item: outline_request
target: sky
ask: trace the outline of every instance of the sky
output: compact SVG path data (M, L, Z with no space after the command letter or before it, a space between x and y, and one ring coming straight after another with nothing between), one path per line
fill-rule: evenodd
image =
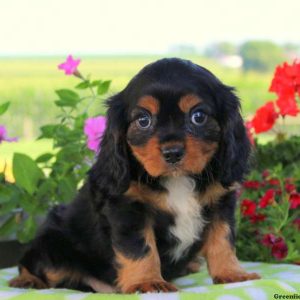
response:
M93 55L102 54L125 54L166 53L173 47L181 44L192 45L200 50L209 44L222 41L238 43L251 39L269 40L281 43L293 42L300 43L300 0L169 0L24 0L0 0L0 55L16 56L21 55L59 55L68 53Z

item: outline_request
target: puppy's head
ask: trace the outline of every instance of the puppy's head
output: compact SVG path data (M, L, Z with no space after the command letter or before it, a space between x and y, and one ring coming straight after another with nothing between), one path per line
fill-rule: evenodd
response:
M134 77L123 91L108 101L108 126L101 144L101 150L98 160L91 173L97 173L97 185L106 186L110 185L114 186L111 191L118 192L126 190L130 181L133 165L137 164L152 177L188 175L200 175L208 166L213 169L213 175L225 185L241 179L245 170L246 163L249 152L249 144L240 114L239 101L230 88L224 85L209 71L188 61L179 59L163 59L145 67ZM102 171L99 179L99 169L105 170L106 174Z

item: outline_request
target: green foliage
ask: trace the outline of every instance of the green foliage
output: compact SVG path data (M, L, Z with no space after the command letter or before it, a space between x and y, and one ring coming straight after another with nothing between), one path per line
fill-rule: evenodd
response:
M289 179L287 180L283 167L280 164L269 170L269 175L263 177L261 172L254 170L246 180L256 182L257 187L246 187L242 190L240 208L236 211L237 229L236 246L239 259L247 261L261 261L274 263L279 262L287 262L291 263L300 261L300 247L299 230L294 222L298 218L300 217L299 208L292 209L290 199L291 195L297 191L291 191L286 189L286 184L291 181L293 186L299 191L300 188L299 174L293 173L289 173ZM271 234L278 239L281 239L287 247L287 254L280 259L274 257L272 251L272 245L267 246L263 242L264 236ZM242 204L244 199L255 204L255 211L252 216L243 213ZM270 190L274 192L273 196L270 198L270 202L265 206L261 204L262 199L266 194ZM252 219L253 215L265 216L262 220Z
M60 89L55 92L59 99L55 103L60 112L57 118L57 122L45 125L40 128L41 133L38 139L50 139L53 143L53 151L43 153L34 160L25 154L19 153L13 153L13 174L15 179L14 183L5 182L4 174L0 174L0 238L16 237L22 242L28 242L34 237L38 225L52 207L60 203L67 203L73 199L77 190L81 186L94 158L94 153L87 148L84 132L84 122L90 116L89 109L91 103L101 100L100 96L104 95L108 91L111 81L94 80L82 79L81 83L77 84L76 88L86 93L82 95L70 89ZM7 109L8 105L0 105L0 112Z
M7 110L9 108L10 102L7 102L1 105L0 106L0 115L3 115Z
M238 52L237 46L229 42L220 42L211 45L205 50L205 54L209 57L217 58L220 57L230 55L236 55Z
M271 42L267 41L249 41L241 45L240 50L240 54L243 59L243 67L245 71L254 70L266 72L273 70L277 64L284 60L285 60L285 56L284 51L281 47Z
M296 176L300 178L300 142L300 136L293 136L281 141L275 140L271 141L264 145L257 144L255 148L254 166L258 170L262 171L265 169L272 168L280 163L284 168L284 173L287 175L292 172L296 172Z
M13 159L13 172L15 180L17 185L23 188L31 195L33 194L35 190L39 180L43 178L44 176L43 172L42 171L38 166L36 162L32 160L29 156L19 153L15 153Z

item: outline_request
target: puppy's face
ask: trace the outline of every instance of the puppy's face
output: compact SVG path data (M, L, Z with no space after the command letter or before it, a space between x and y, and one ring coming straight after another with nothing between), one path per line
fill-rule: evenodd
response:
M129 127L127 133L127 141L131 149L133 154L149 174L154 177L163 176L176 176L201 173L216 151L220 137L220 127L217 122L212 103L207 99L194 92L177 92L176 94L172 88L155 87L155 90L147 89L147 93L138 97L135 104L131 106L129 113Z

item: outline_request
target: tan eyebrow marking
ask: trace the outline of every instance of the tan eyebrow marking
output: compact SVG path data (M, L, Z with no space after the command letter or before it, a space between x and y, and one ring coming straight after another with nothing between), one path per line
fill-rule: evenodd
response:
M189 112L191 108L200 103L201 103L201 99L195 95L191 94L181 97L181 98L178 104L181 110L185 113Z
M146 109L153 114L157 114L159 111L159 101L155 98L151 96L143 96L138 102L138 106Z

